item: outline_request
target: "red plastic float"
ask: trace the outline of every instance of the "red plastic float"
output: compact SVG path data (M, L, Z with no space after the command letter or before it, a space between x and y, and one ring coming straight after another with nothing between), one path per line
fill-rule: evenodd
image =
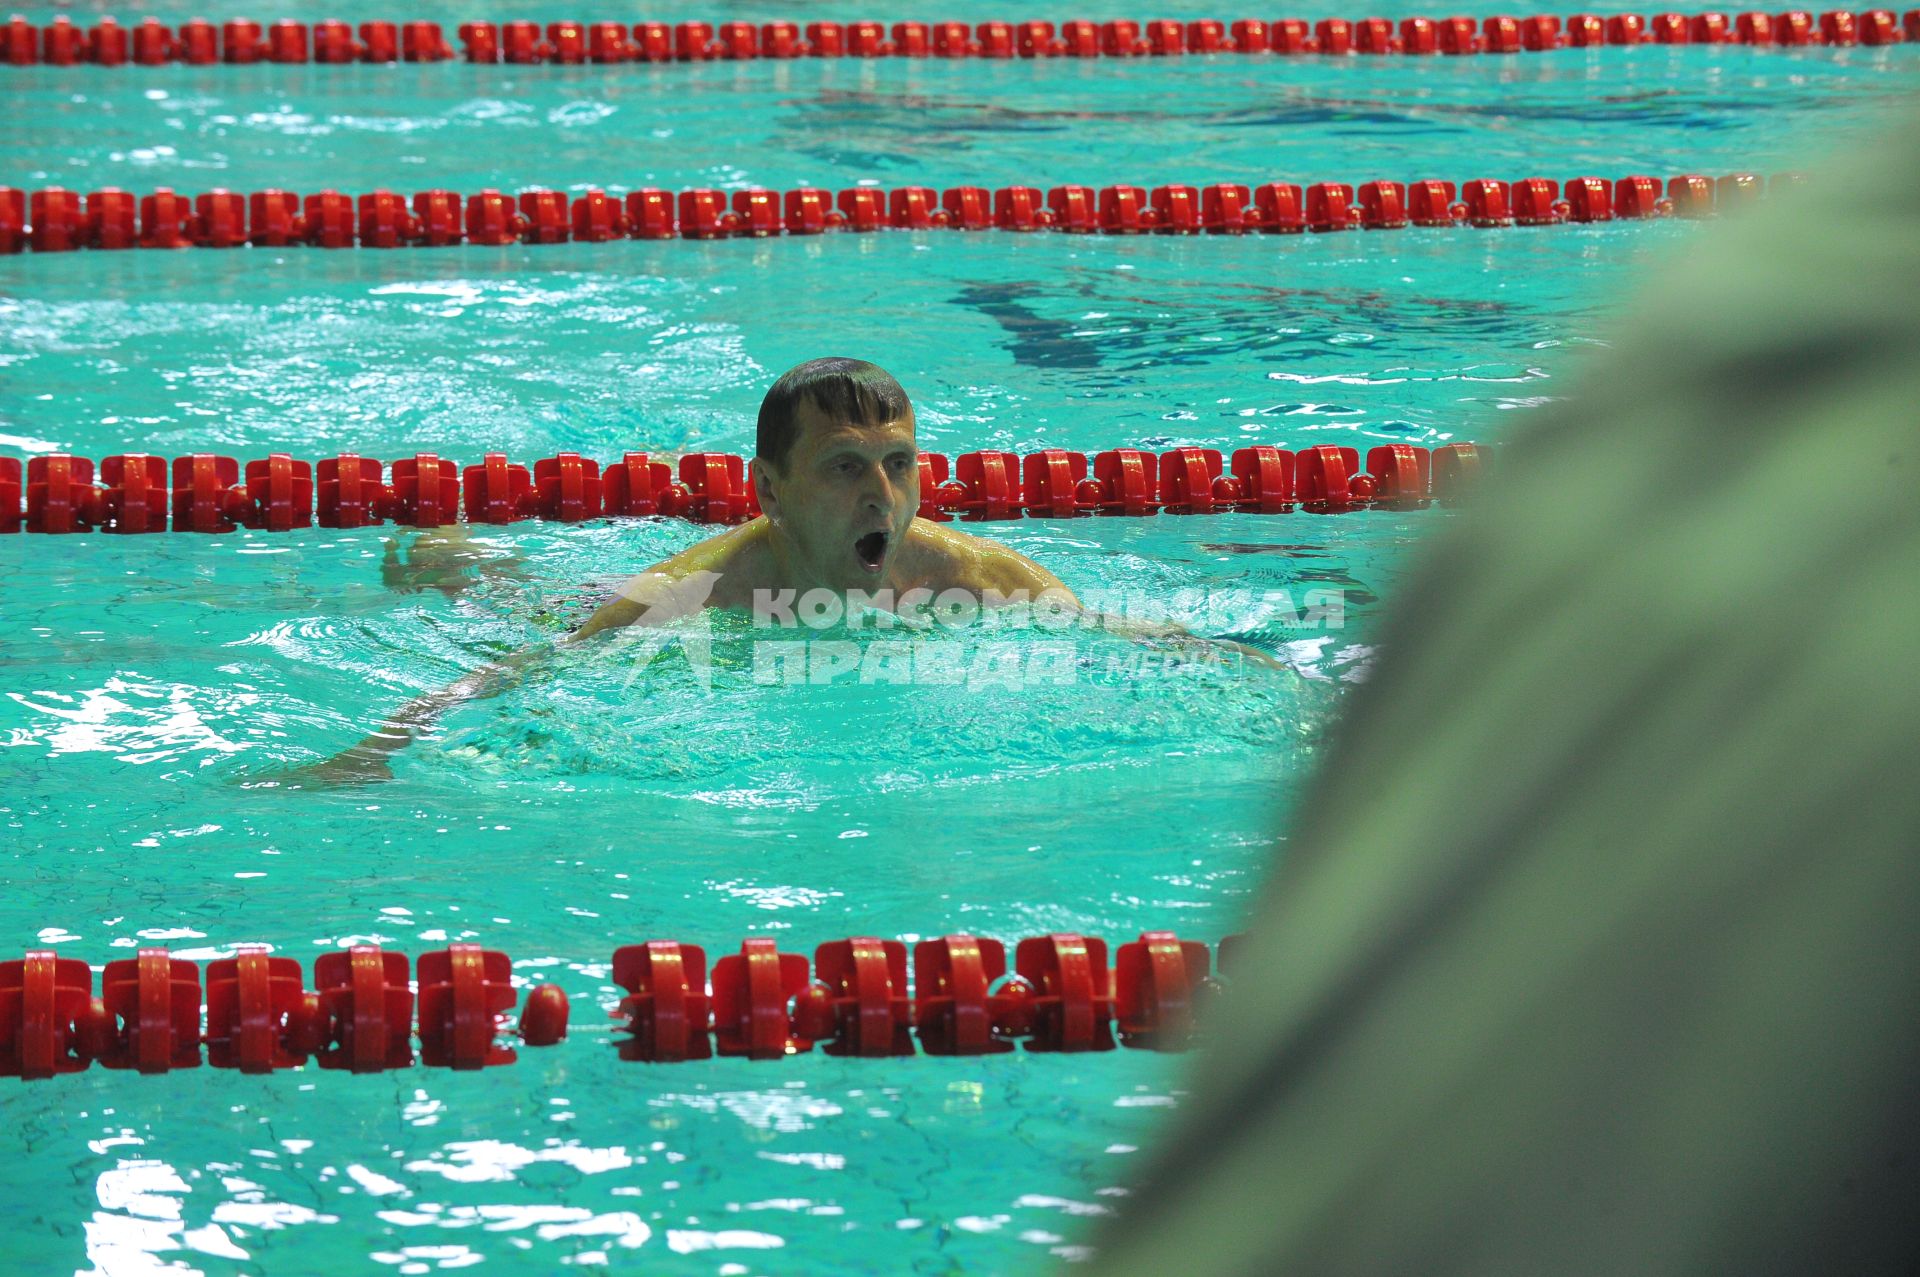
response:
M1110 970L1104 940L1064 932L1020 941L1011 978L1002 942L958 933L908 945L867 935L820 944L809 961L757 936L708 970L703 949L662 939L619 948L611 975L624 994L613 1014L622 1058L669 1063L727 1054L774 1060L821 1044L829 1054L858 1058L1000 1054L1026 1038L1028 1050L1045 1053L1109 1050L1118 1045L1166 1051L1185 1049L1205 1027L1206 1002L1217 989L1207 946L1152 929L1118 948ZM318 957L309 991L297 961L247 944L205 968L205 1033L200 1028L202 985L199 967L155 947L107 965L97 998L87 964L42 949L0 964L0 1075L35 1080L83 1070L92 1063L153 1073L198 1066L204 1041L208 1064L258 1074L306 1065L369 1074L413 1065L414 1008L407 956L362 945ZM507 955L463 942L417 960L419 1064L471 1070L511 1064L517 1053L502 1040L515 997ZM553 1045L567 1038L568 998L550 983L530 991L517 1034L528 1047ZM1237 968L1235 936L1218 948L1221 971Z
M1001 520L1019 518L1022 512L1020 481L1020 460L1015 453L1000 451L982 451L960 455L955 468L956 480L942 486L941 508L970 520Z
M517 1053L497 1040L507 1013L517 1002L511 979L511 961L506 954L465 943L423 955L417 960L419 1033L422 1064L466 1071L513 1063Z
M1080 503L1081 487L1088 477L1088 460L1084 454L1057 449L1049 449L1027 455L1021 463L1022 509L1027 514L1039 517L1064 518L1090 513Z
M1163 509L1169 514L1209 514L1215 511L1215 483L1223 473L1223 459L1219 450L1194 447L1181 447L1164 452L1158 460L1160 479L1160 501Z
M1156 513L1160 508L1157 458L1153 454L1136 449L1115 449L1096 454L1093 465L1094 482L1097 486L1088 495L1087 505L1098 513L1143 516Z
M1143 932L1138 940L1119 946L1114 955L1115 1018L1123 1044L1159 1050L1181 1050L1189 1044L1196 1030L1195 1005L1210 987L1208 948L1203 943L1179 940L1171 931Z
M918 459L920 487L920 505L917 513L918 517L937 522L950 522L955 516L941 504L943 499L952 494L947 487L950 471L950 461L945 455L921 452ZM0 475L0 483L5 483L4 475Z
M1479 480L1483 469L1485 457L1484 451L1474 444L1449 444L1434 451L1431 458L1432 491L1435 498L1445 504L1456 504L1463 500Z
M1366 471L1375 481L1374 501L1380 507L1390 509L1418 509L1427 505L1431 497L1431 453L1426 449L1408 445L1383 445L1371 448L1367 454Z
M318 1045L319 1020L304 988L300 966L296 959L270 956L263 947L245 946L237 957L210 962L206 975L208 1063L249 1073L263 1073L300 1066Z
M105 1016L93 1013L92 970L85 961L59 958L52 950L29 951L22 960L0 962L0 1075L36 1080L81 1070L104 1053L104 1040L89 1033L89 1025L101 1025Z
M1250 513L1273 514L1287 512L1293 508L1296 483L1296 459L1294 453L1272 446L1260 445L1236 450L1231 458L1232 508Z
M743 456L698 452L679 458L678 481L668 464L634 452L606 465L571 452L524 465L496 452L463 469L431 453L395 460L385 481L380 461L348 452L314 463L277 453L245 463L212 454L188 454L169 463L157 456L125 455L103 459L97 477L92 460L53 453L27 460L0 458L0 531L154 533L172 531L227 534L239 527L276 532L311 526L350 529L388 522L430 528L454 522L503 525L529 518L571 523L602 517L674 516L709 524L740 524L761 512ZM1138 449L1112 449L1094 455L1046 448L1024 456L1004 451L920 455L921 516L938 521L1156 514L1284 513L1297 507L1323 514L1362 508L1411 509L1410 475L1430 473L1442 452L1454 457L1465 444L1432 451L1411 444L1373 447L1362 472L1356 448L1321 445L1297 453L1267 444L1238 448L1225 466L1220 450L1182 446L1158 455Z
M1510 226L1515 224L1510 201L1510 186L1502 181L1481 179L1465 183L1462 189L1462 200L1466 210L1464 219L1470 227L1485 228Z
M995 1034L996 1010L991 988L1006 975L1007 965L1002 942L965 935L952 935L916 944L913 956L915 987L915 1026L923 1049L933 1055L974 1055L1012 1051L1013 1043Z
M570 1004L564 990L553 984L541 984L530 991L520 1018L519 1032L523 1042L530 1047L545 1047L555 1045L567 1037Z
M813 1040L801 1035L788 1012L789 1003L808 987L808 962L802 955L780 953L774 939L759 937L743 940L740 953L719 959L713 965L711 1004L716 1051L723 1056L743 1055L753 1059L773 1059L810 1050Z
M1266 183L1254 188L1255 213L1254 223L1261 232L1272 234L1289 234L1302 233L1307 229L1303 189L1296 184L1278 183Z
M1302 508L1312 513L1338 513L1352 508L1359 503L1362 494L1354 492L1354 481L1358 477L1359 461L1357 450L1350 447L1321 445L1301 451L1296 458L1296 496Z
M199 1066L201 990L199 968L192 962L171 958L164 948L141 948L136 958L108 962L102 974L102 1001L111 1018L100 1063L109 1068L132 1068L146 1074Z
M607 466L602 477L603 511L608 516L642 517L667 512L662 508L665 496L672 486L672 470L668 463L651 461L646 454L629 452L620 461Z
M706 954L700 947L659 940L621 948L614 953L613 980L628 993L614 1014L630 1037L620 1045L623 1058L667 1062L709 1058L711 1053Z
M1406 188L1402 183L1387 181L1365 182L1358 190L1360 222L1364 228L1373 230L1402 228L1410 224L1406 209Z
M1332 183L1315 183L1305 188L1305 225L1307 229L1319 233L1339 232L1353 229L1357 223L1351 204L1354 189L1344 184Z
M125 534L153 533L167 530L168 494L165 461L159 457L143 455L120 455L104 458L100 468L102 491L97 504L97 523L105 530Z
M410 200L388 189L353 197L331 190L300 197L287 191L207 191L191 200L163 187L138 198L139 237L132 235L133 195L109 188L82 196L59 188L0 188L0 252L193 247L439 247L465 243L494 246L639 239L763 237L890 229L1135 234L1338 232L1354 228L1497 226L1550 224L1567 218L1540 212L1555 205L1531 195L1552 185L1548 178L1530 178L1513 186L1499 180L1368 182L1358 190L1341 183L1164 185L1155 187L1054 185L999 188L953 187L939 194L927 187L769 190L667 192L648 188L626 194L624 204L597 188L570 198L559 191L481 191L465 198L446 190L417 191ZM1632 216L1665 215L1655 177L1633 176L1610 185L1650 183L1654 200ZM1708 179L1682 174L1669 182Z
M479 465L465 467L462 479L464 516L467 522L503 525L531 517L534 509L531 476L526 466L509 462L504 453L487 453Z
M823 1043L827 1054L869 1057L912 1055L913 1004L908 995L906 946L900 941L861 937L821 945L815 949L814 968L819 981L801 993L795 1019L808 1038Z
M1612 217L1612 183L1604 178L1584 177L1566 181L1563 196L1569 220L1580 223L1609 221Z
M603 509L603 483L598 464L575 453L562 453L557 456L536 462L533 473L534 505L540 518L550 521L573 523L600 517Z
M759 513L758 502L747 475L745 459L735 455L714 453L692 453L681 457L679 465L679 485L668 490L669 504L662 512L709 524L734 524L747 521Z
M1105 941L1069 932L1024 940L1016 947L1015 970L1031 990L1031 1038L1027 1049L1042 1052L1068 1052L1112 1049L1115 1044L1111 1031L1113 1002Z
M315 1053L321 1067L363 1073L410 1066L413 1057L410 1033L414 997L408 987L408 960L404 954L382 952L377 946L356 945L347 951L327 953L315 960L313 974L326 1026L326 1044Z

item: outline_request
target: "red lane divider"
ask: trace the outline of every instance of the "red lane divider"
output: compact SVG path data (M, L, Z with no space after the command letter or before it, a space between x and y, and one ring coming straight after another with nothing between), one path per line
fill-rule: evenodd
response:
M625 995L612 1015L622 1059L667 1062L724 1056L775 1059L820 1047L841 1056L967 1055L1009 1052L1020 1039L1034 1052L1073 1052L1131 1047L1174 1052L1190 1046L1220 986L1207 945L1150 930L1116 949L1110 968L1105 940L1063 932L1018 942L1011 969L999 940L957 934L920 942L911 951L902 942L861 936L820 945L811 959L781 952L772 938L750 938L710 967L701 947L662 939L623 947L614 953L613 976ZM0 1075L36 1081L92 1065L160 1074L205 1063L254 1074L306 1065L364 1073L410 1067L416 1059L426 1066L473 1070L514 1063L517 1052L500 1041L517 1000L508 955L468 943L419 956L410 986L408 957L365 944L317 957L308 989L297 961L251 945L202 969L157 947L106 965L96 996L89 964L40 949L0 965ZM552 1046L567 1037L569 1002L561 988L542 983L531 988L512 1034L528 1046ZM1219 970L1233 968L1238 936L1219 944Z
M188 21L174 30L149 17L130 29L107 17L85 30L62 16L39 28L18 17L0 29L0 65L319 64L467 61L471 63L622 64L801 58L1121 58L1216 54L1429 55L1512 54L1576 47L1699 44L1767 46L1869 46L1920 40L1920 12L1869 11L1697 13L1508 16L1386 19L1131 21L933 23L741 22L620 23L616 22L467 22L457 28L462 48L457 54L437 22L277 23Z
M669 464L634 451L605 466L570 451L526 467L497 452L466 468L425 452L390 464L348 452L313 463L280 453L245 463L212 454L191 454L171 461L152 455L116 455L94 462L65 454L32 456L23 470L18 458L0 457L0 533L226 533L242 527L267 531L399 524L427 528L459 522L501 525L532 519L572 523L603 517L673 516L704 524L738 524L761 511L744 457L698 452L680 457L677 480ZM1184 446L1161 452L1124 448L1088 454L1055 448L1029 453L920 454L921 517L936 521L1228 513L1339 513L1368 508L1411 510L1462 499L1483 468L1485 451L1470 442L1430 449L1406 444L1372 446L1364 459L1354 446L1320 445L1297 451L1262 444L1232 451Z
M96 997L89 965L45 950L28 951L23 960L0 962L0 1076L40 1079L84 1069L91 1063L154 1074L200 1066L203 1053L212 1066L257 1074L301 1066L311 1057L323 1068L373 1073L414 1063L412 1036L417 1026L422 1064L468 1070L514 1062L516 1052L497 1041L517 1000L506 955L465 943L419 958L417 1012L406 956L366 945L323 955L314 962L312 989L304 988L299 962L269 955L263 946L243 946L237 957L210 962L203 975L196 963L171 957L164 948L142 948L136 957L107 963ZM566 1036L569 1003L557 986L539 985L530 990L516 1033L527 1046L551 1046Z
M331 189L305 196L274 189L246 194L218 188L190 199L163 187L141 197L112 187L83 195L61 188L0 188L0 252L262 247L381 248L564 243L572 241L757 238L891 230L1054 232L1072 234L1286 234L1465 226L1488 228L1717 215L1802 178L1739 173L1712 178L1698 174L1566 179L1369 181L1356 186L1333 182L1136 186L1032 186L823 190L636 190L620 198L595 189L573 197L558 191L417 192L411 199L384 188L355 197Z

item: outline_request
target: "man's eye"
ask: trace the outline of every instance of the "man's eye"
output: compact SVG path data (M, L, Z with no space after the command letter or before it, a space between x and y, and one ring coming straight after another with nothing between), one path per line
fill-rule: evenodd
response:
M848 459L836 462L834 468L838 474L851 475L858 473L859 467L857 462Z
M903 473L912 468L911 460L903 456L897 456L890 459L889 464L891 469L898 473Z

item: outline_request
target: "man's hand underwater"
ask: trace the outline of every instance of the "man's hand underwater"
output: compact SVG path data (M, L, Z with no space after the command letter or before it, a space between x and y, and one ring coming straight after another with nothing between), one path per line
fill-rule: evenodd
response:
M244 783L246 788L274 788L323 790L353 788L394 779L386 751L356 745L328 758L288 771L264 776Z

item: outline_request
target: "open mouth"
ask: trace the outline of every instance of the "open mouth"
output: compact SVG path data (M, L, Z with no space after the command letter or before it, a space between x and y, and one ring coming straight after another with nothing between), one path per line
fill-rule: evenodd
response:
M884 559L887 547L887 534L881 530L862 535L854 544L856 556L868 571L877 572L880 568Z

